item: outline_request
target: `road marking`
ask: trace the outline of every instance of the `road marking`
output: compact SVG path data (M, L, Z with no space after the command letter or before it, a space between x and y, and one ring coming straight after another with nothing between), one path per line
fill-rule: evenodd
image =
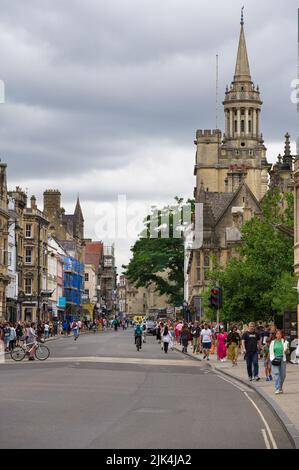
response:
M65 357L49 358L41 363L45 364L64 363L99 363L122 364L149 365L168 366L191 367L195 367L199 368L199 364L192 360L176 360L156 359L138 358L116 357L109 357L89 356L84 357ZM11 361L5 363L7 364L16 364L19 362ZM33 364L29 360L22 363L25 364Z
M266 432L265 429L261 429L262 434L265 442L266 447L268 450L271 449L270 443Z
M235 387L237 388L244 393L245 393L245 390L238 385L236 383L229 380L223 377L219 374L216 374L218 377L234 386Z
M235 383L221 376L220 374L216 374L218 377L225 381L229 383L238 389L243 392L247 399L251 402L258 412L265 426L271 441L273 448L274 449L278 449L277 444L275 440L269 425L268 424L265 418L259 408L255 403L249 396L247 392L238 385ZM268 441L267 433L266 437ZM269 448L271 449L271 445Z
M271 430L265 418L260 410L253 400L251 399L247 393L248 392L244 392L244 394L257 410L265 426L271 441L273 448L274 449L278 449L276 442L274 438Z

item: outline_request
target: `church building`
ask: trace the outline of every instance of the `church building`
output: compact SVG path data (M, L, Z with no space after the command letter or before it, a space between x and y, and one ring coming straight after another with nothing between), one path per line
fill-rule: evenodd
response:
M269 175L272 165L267 162L266 153L261 126L261 116L262 104L259 87L252 82L245 37L243 12L242 12L239 42L234 76L231 86L227 86L223 103L225 118L225 130L223 134L219 129L209 130L197 130L195 143L197 148L195 169L196 183L194 194L196 202L203 204L203 244L201 248L191 250L187 265L188 280L188 299L189 305L194 304L194 298L199 297L208 284L207 271L211 270L216 259L217 264L226 265L231 258L238 255L238 249L241 243L241 228L243 224L254 216L262 213L260 203L268 189Z

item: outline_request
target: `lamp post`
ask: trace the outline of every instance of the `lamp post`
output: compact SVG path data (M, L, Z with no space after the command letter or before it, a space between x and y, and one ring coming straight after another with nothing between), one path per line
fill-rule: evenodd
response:
M185 299L183 302L184 318L186 321L186 315L187 317L187 321L189 324L189 312L188 303Z

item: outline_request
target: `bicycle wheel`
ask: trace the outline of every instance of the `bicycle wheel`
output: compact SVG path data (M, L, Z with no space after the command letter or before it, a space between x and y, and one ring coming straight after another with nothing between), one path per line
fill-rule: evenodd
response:
M12 359L15 361L22 361L24 358L26 354L26 351L21 347L15 347L11 352L10 354Z
M35 355L38 360L42 361L46 360L49 356L50 355L50 351L48 347L42 344L39 344L35 352Z

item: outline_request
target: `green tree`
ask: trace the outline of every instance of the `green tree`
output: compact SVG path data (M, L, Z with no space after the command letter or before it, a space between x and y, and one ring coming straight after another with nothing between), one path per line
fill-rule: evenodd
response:
M215 284L216 279L223 288L223 307L222 316L223 320L232 321L242 320L246 322L251 320L270 319L276 314L281 314L287 309L295 308L296 302L296 293L293 287L295 283L293 272L293 238L279 230L277 226L293 227L293 197L290 193L283 197L277 189L267 192L262 205L263 215L254 217L242 227L242 246L240 252L240 259L232 259L225 269L218 267L211 275L211 286Z
M144 231L131 249L133 255L128 265L122 267L126 270L124 273L133 284L137 287L147 287L153 284L160 295L167 295L171 304L181 304L183 300L184 270L184 251L182 218L183 208L189 206L194 213L194 201L188 200L185 204L182 198L175 198L175 204L172 206L167 206L161 209L153 208L151 213L144 221ZM151 231L151 222L156 228L154 239ZM167 224L163 223L165 220L169 220Z

